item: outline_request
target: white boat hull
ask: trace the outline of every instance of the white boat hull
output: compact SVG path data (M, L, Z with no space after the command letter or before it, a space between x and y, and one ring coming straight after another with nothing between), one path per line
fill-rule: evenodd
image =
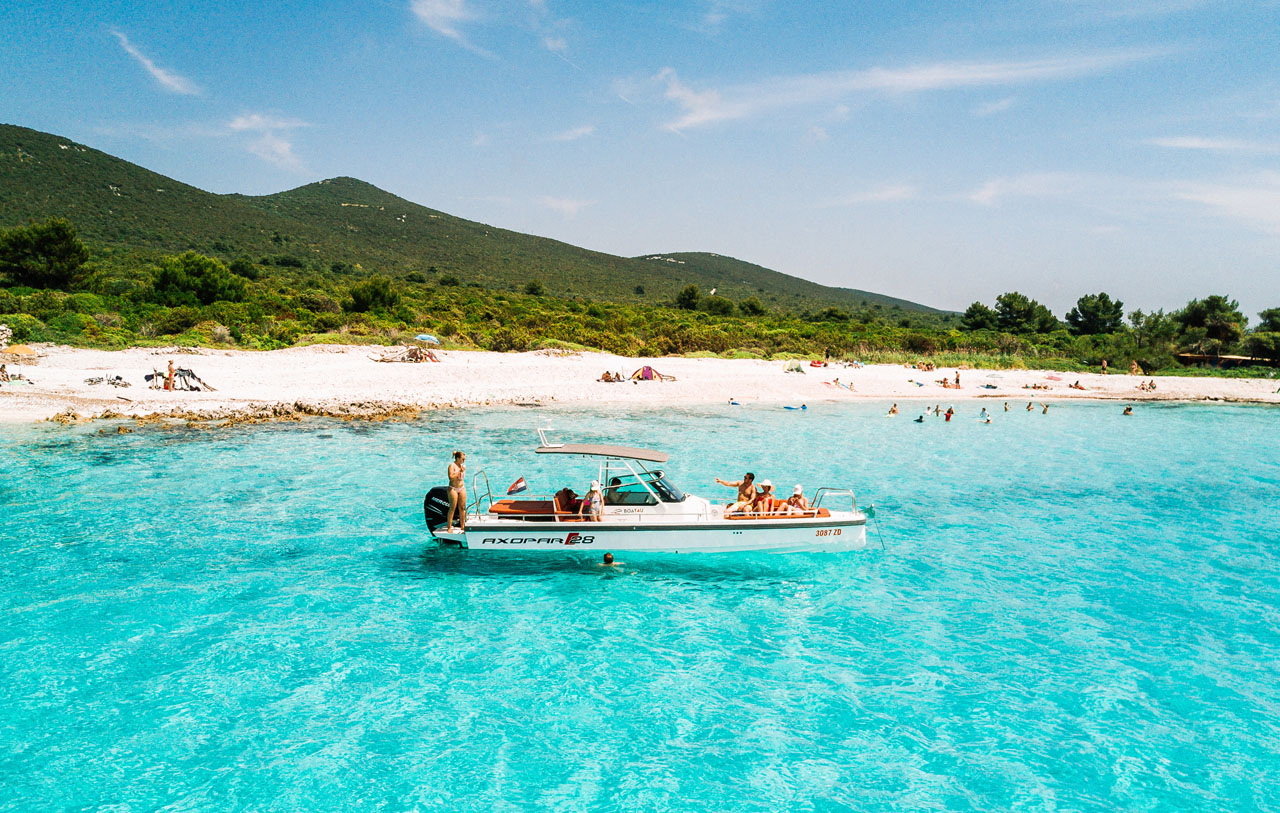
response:
M439 529L434 533L438 540L474 550L593 553L600 555L606 552L704 553L761 552L779 553L851 551L866 548L866 517L861 513L833 513L830 517L756 520L729 520L696 523L628 522L540 522L470 519L465 532L449 532Z

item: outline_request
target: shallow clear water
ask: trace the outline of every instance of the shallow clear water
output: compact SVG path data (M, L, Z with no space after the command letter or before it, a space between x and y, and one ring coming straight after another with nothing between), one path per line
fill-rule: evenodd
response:
M903 404L903 416L886 420L883 405L815 406L805 413L750 407L655 412L503 410L438 415L410 424L317 423L195 431L145 429L126 435L51 427L0 429L0 808L495 809L1280 809L1280 410L1252 407L1143 406L1129 419L1113 404L1054 405L1047 416L1016 409L982 426L968 405L954 422L912 423L919 407ZM536 491L586 483L592 470L578 463L563 483L553 461L532 455L535 425L551 421L565 438L670 449L672 481L702 496L728 497L710 478L739 476L745 467L784 486L851 485L879 510L873 551L825 556L634 556L612 571L588 559L438 550L427 541L419 509L425 487L441 483L450 449L467 449L471 472L488 468L497 489L524 475Z

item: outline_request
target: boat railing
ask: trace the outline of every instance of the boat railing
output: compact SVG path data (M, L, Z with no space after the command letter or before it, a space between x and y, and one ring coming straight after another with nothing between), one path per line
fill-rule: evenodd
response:
M491 509L493 501L489 479L486 472L482 469L473 475L473 492L477 495L470 508L478 517L481 512L481 506L487 502ZM482 494L479 486L482 476L485 488Z
M854 492L849 489L845 489L826 487L817 488L812 505L815 509L821 507L824 498L833 497L841 497L846 496L850 499L851 511L856 512L857 510L856 498Z
M732 520L796 520L813 519L819 517L819 506L815 503L809 510L786 512L736 512L730 515L725 514L728 504L708 503L704 508L695 511L665 512L605 513L601 522L607 524L631 523L642 524L692 522L727 519ZM555 522L596 522L585 515L581 515L575 510L543 510L499 514L502 518L534 522L538 521ZM554 504L554 495L521 495L524 502L544 502ZM852 492L846 491L849 496L852 500Z

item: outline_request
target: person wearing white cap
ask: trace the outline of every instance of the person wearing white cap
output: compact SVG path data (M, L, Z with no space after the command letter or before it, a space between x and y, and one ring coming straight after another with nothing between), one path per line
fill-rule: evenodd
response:
M802 485L798 484L794 487L792 496L786 502L788 514L805 514L811 509L805 497L804 497Z
M587 493L581 500L578 513L579 517L583 517L588 521L601 521L604 501L601 484L598 480L592 480Z

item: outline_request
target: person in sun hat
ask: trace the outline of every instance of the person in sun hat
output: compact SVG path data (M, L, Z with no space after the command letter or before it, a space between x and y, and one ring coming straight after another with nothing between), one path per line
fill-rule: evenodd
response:
M578 515L589 521L601 521L604 501L601 484L598 480L592 480L587 493L580 502Z
M751 508L752 513L771 513L775 510L779 503L776 497L773 484L767 479L758 481L757 492Z

